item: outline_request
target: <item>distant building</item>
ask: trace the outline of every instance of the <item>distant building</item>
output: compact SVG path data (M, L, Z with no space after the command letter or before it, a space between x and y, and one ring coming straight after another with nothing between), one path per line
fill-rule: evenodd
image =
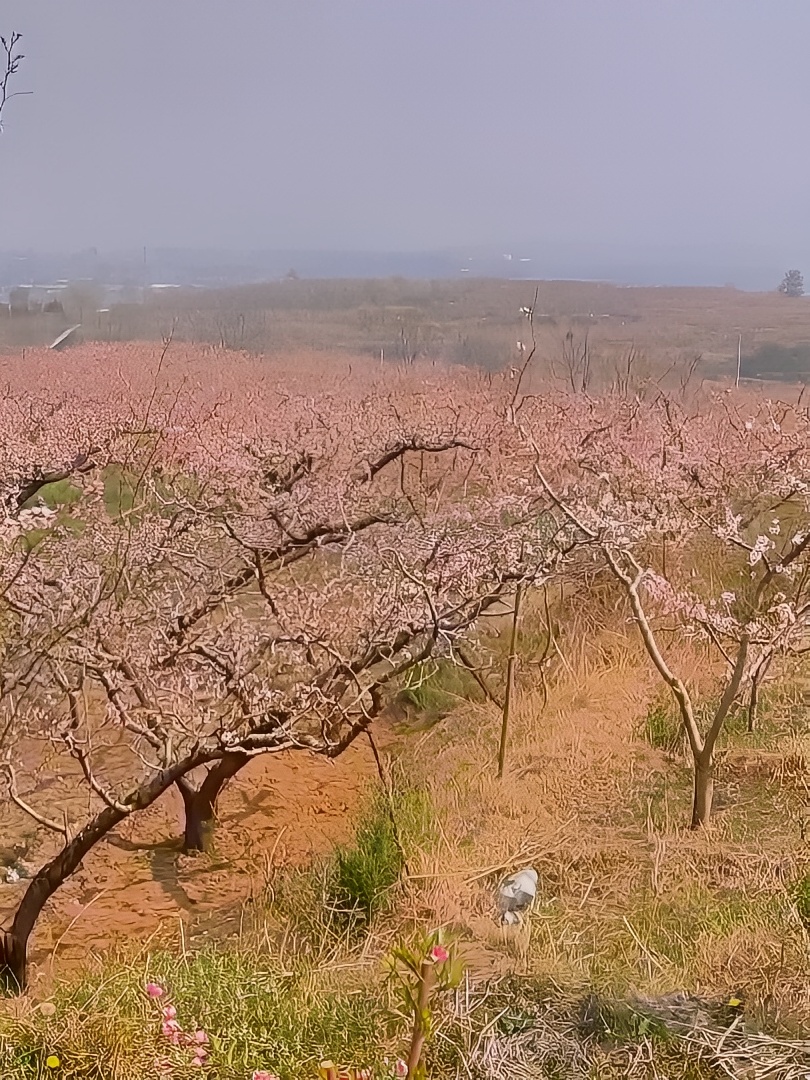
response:
M21 314L28 313L29 307L30 286L16 286L11 289L9 293L9 309L11 314Z
M119 304L142 304L144 301L144 290L141 285L125 284L123 285L110 285L104 286L104 304L107 306L113 306Z
M12 288L9 293L9 309L12 314L25 314L43 312L62 312L62 296L67 286L67 282L59 282L54 284L42 285L33 284L29 285L19 285Z

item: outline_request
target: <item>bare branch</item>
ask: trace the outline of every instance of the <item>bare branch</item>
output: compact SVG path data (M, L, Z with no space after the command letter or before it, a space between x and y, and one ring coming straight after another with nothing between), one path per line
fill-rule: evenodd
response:
M0 769L6 776L9 796L14 804L26 814L39 824L46 828L63 836L67 842L71 839L71 833L66 820L61 824L38 812L20 796L17 788L16 775L15 771L8 761L0 762Z
M15 51L18 45L22 35L14 31L9 37L0 36L0 48L5 59L0 59L0 131L2 131L2 114L8 102L15 97L28 95L33 92L25 91L9 92L9 85L13 76L17 74L20 64L24 58L24 54Z

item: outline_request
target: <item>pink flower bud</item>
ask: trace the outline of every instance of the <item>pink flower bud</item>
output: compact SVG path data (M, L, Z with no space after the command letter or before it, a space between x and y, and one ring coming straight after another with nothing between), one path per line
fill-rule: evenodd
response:
M150 982L146 984L146 992L149 997L155 999L162 997L165 993L164 988L155 983Z
M448 951L440 945L435 945L430 952L430 958L435 962L439 963L447 961L449 957Z
M162 1033L169 1041L175 1045L179 1045L180 1039L181 1029L176 1020L167 1020L162 1024L161 1029Z

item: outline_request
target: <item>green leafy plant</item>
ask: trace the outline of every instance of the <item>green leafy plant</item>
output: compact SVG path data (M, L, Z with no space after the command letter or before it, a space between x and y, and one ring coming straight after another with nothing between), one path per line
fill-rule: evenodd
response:
M375 808L375 812L359 827L353 846L341 847L336 850L331 888L333 904L337 909L351 917L353 921L371 922L375 914L386 906L388 894L399 879L403 866L403 859L392 824L382 807Z
M380 793L370 800L367 811L358 825L352 845L337 846L328 878L326 902L329 907L340 915L342 921L367 927L376 914L388 907L392 892L406 867L406 849L421 845L429 831L430 806L425 792L417 789L395 790L387 794Z

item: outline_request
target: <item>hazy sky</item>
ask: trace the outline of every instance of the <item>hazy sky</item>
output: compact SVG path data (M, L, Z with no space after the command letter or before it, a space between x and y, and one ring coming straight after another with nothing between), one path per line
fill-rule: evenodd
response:
M547 244L583 252L664 254L732 249L788 267L810 251L810 84L807 77L810 19L807 0L0 0L0 29L22 31L26 58L13 88L34 91L8 105L0 145L0 249L150 246L404 250L463 245Z

